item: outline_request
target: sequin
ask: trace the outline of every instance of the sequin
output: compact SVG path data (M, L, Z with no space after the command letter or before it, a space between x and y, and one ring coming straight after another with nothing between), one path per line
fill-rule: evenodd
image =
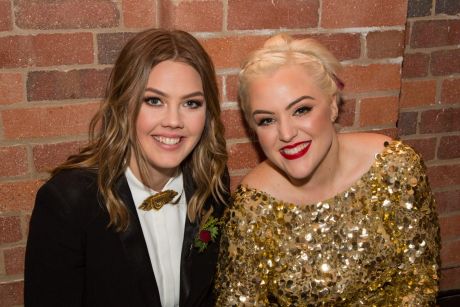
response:
M422 306L433 305L438 288L439 229L434 200L428 184L423 163L418 155L409 147L398 141L392 141L376 157L372 167L350 188L332 198L313 204L298 205L281 201L261 191L242 186L234 193L234 203L226 212L227 222L223 230L218 270L216 281L217 306Z

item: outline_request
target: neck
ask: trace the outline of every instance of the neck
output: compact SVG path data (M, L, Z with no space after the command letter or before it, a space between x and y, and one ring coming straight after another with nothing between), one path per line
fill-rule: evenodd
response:
M161 191L169 180L171 178L176 174L177 168L173 169L155 169L150 167L148 171L148 178L144 178L145 180L142 179L141 172L137 161L134 156L131 156L129 166L132 172L136 178L142 182L142 183L155 191Z

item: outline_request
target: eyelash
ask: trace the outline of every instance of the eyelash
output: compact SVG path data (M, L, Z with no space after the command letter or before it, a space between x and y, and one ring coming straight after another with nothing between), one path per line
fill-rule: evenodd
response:
M306 106L301 106L294 111L293 115L296 116L302 116L311 111L312 109L312 107ZM257 126L267 126L273 123L274 119L272 118L262 118L256 122Z
M162 100L160 98L156 97L144 97L143 101L147 104L151 106L159 106L163 104ZM186 107L192 109L196 109L200 107L204 104L202 101L198 100L188 100L183 103L183 105Z
M273 121L273 119L271 118L263 118L258 121L257 122L257 126L266 126L270 125Z
M295 116L301 116L311 111L312 109L312 107L306 106L302 106L298 108L297 108L294 113Z
M202 106L203 104L203 102L199 100L189 100L185 102L184 105L192 109L196 109ZM193 106L190 106L190 104L193 104Z
M162 103L161 99L157 97L144 97L143 101L147 104L151 106L157 106L160 104L156 103L153 103L153 101L159 102Z

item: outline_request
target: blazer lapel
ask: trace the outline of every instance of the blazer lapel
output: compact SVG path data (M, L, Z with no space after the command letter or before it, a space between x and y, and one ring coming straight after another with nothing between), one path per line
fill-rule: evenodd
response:
M134 285L139 289L146 306L161 306L161 302L157 285L142 230L133 199L125 176L122 176L117 183L117 189L120 196L129 211L130 218L130 222L127 230L122 232L119 234L125 255L133 277L133 280L138 284Z
M184 235L181 258L180 283L180 306L186 306L186 303L189 298L191 294L191 289L192 253L194 239L198 232L199 228L199 224L196 220L193 224L190 221L187 215L186 217ZM183 168L183 175L184 187L187 204L191 198L196 188L190 171L187 168Z

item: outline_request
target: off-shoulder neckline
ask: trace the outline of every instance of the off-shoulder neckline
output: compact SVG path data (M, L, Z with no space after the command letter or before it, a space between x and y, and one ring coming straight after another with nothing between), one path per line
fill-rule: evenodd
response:
M294 203L278 199L278 198L274 196L269 193L259 189L250 187L245 184L239 184L236 189L234 193L236 195L242 190L251 192L255 193L259 193L265 196L273 202L289 205L293 205L297 207L309 207L317 204L330 202L332 200L338 197L341 197L348 193L357 188L359 182L361 182L368 177L373 169L377 167L378 158L389 153L392 153L394 148L399 145L408 146L403 144L400 140L393 140L384 142L384 147L379 153L375 154L375 158L371 165L366 172L365 172L355 181L349 187L329 198L312 203Z

